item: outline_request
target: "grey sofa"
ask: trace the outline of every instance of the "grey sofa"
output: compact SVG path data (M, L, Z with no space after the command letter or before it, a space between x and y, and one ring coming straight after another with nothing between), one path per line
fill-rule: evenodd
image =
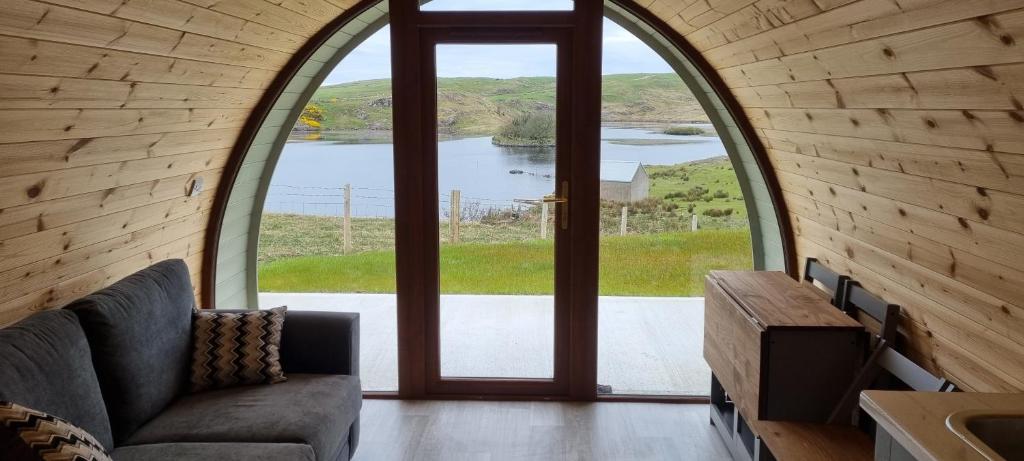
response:
M288 382L271 385L241 386L192 394L187 390L191 355L191 315L194 297L187 266L180 260L163 261L69 305L66 309L44 311L0 331L0 400L8 400L62 417L90 432L111 451L115 461L152 460L293 460L332 461L349 459L356 451L361 394L358 373L358 314L288 311L282 332L281 359Z

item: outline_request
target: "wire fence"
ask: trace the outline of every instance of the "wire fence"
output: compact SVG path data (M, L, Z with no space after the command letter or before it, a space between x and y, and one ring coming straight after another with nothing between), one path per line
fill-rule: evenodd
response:
M261 223L258 257L261 262L299 256L332 256L395 249L394 190L348 186L336 188L271 184ZM509 199L463 196L458 189L438 195L438 235L440 244L505 243L554 238L557 207L551 203L543 203L540 196ZM692 231L701 227L701 220L685 209L660 200L645 200L632 203L601 201L600 230L602 235L629 235Z

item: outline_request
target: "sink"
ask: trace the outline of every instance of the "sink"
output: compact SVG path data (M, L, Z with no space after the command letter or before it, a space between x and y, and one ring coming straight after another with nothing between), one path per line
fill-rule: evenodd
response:
M1024 413L1016 413L1000 412L996 410L966 410L953 413L948 416L946 422L947 427L957 436L989 461L1011 461L1024 460Z

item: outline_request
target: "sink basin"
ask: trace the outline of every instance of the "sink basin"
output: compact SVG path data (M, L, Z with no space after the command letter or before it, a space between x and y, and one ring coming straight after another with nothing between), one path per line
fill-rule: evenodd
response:
M990 461L1011 461L1024 460L1024 413L1003 413L993 410L968 410L953 413L948 416L946 422L947 427L962 440Z

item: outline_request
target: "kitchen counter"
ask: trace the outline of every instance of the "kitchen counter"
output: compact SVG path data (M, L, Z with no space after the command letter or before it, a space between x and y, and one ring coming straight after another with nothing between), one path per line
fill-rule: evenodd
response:
M892 391L869 390L861 393L860 406L887 432L919 461L986 461L985 457L965 442L946 426L946 420L951 413L967 410L990 410L994 413L1019 412L1024 414L1024 394L993 393Z

